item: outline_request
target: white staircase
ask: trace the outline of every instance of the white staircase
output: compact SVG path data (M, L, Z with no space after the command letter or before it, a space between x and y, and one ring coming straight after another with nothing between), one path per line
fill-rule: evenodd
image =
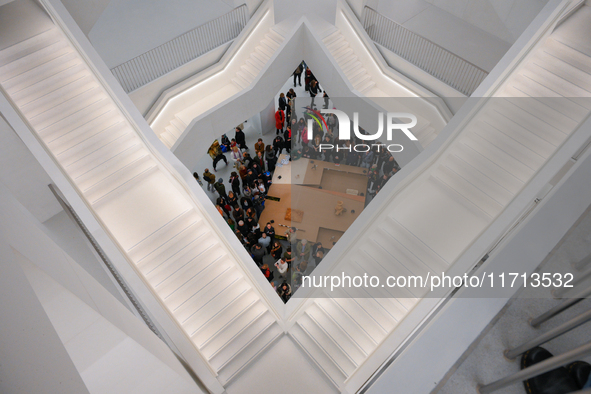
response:
M205 216L166 174L164 169L85 64L81 57L57 28L53 29L0 51L0 83L46 147L134 266L214 371L223 385L229 381L283 332L270 310Z
M364 64L371 61L370 59L360 59L357 52L352 47L339 29L324 37L323 41L330 53L349 81L355 90L364 96L371 98L388 98L392 99L399 96L397 92L389 91L387 92L380 88ZM413 133L417 138L423 147L425 147L434 140L443 125L433 127L429 118L440 118L433 109L424 109L420 111L414 111L409 109L409 111L417 115L418 121L417 125L413 128ZM410 102L408 98L405 100L401 100L396 103L398 110ZM384 105L384 100L378 101L378 105Z
M264 37L246 59L240 67L239 71L232 73L226 70L221 72L229 74L223 78L228 83L200 97L194 104L188 105L174 115L174 119L166 126L164 131L158 134L160 138L168 148L171 148L182 134L191 121L203 113L250 86L257 77L279 47L283 43L284 37L271 28L264 36Z
M432 275L447 271L475 239L488 227L591 112L591 100L577 100L577 96L591 98L591 44L588 33L591 17L591 7L585 6L540 44L500 88L493 99L487 102L457 136L436 162L376 215L369 226L342 255L343 259L329 274L340 276L343 271L349 275L387 276ZM413 315L413 321L421 321L424 315L413 314L413 308L427 292L427 288L387 288L379 289L389 298L363 298L363 289L347 289L316 299L300 315L290 334L338 388L342 389L346 381L386 337L396 332L397 324ZM359 78L363 71L354 76L355 68L360 69L359 61L336 34L328 45L341 54L338 60L350 78ZM341 298L347 295L355 298Z

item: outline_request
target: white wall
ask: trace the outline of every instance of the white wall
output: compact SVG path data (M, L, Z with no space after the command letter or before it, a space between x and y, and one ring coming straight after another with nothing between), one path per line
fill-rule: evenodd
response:
M260 116L261 126L260 128L263 134L267 134L276 132L275 124L275 113L276 109L275 105L274 98L269 102L269 105L260 112Z
M310 14L318 16L330 23L334 24L335 20L336 6L337 0L274 0L275 20L277 24L284 20L290 18L298 19L305 14Z
M0 371L0 392L5 394L38 393L58 394L63 393L89 393L75 368L64 347L17 262L11 249L4 239L0 238L0 300L0 317L0 357L2 364Z
M231 11L233 7L220 0L112 0L87 35L89 39L108 67L112 68L168 41L202 24Z
M68 11L70 13L86 36L90 32L94 25L111 1L112 0L62 0L62 2Z
M26 207L41 223L63 210L47 186L52 182L50 178L28 149L2 117L0 116L0 159L0 181L6 186L22 205Z
M502 1L496 0L399 0L395 2L384 0L379 0L377 10L385 16L403 24L414 18L420 18L422 13L432 12L434 8L444 11L508 43L513 43L521 34L549 0L506 0Z

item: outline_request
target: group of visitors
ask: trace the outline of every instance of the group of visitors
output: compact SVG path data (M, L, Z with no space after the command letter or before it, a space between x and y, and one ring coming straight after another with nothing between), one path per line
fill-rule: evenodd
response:
M216 140L210 147L208 152L213 161L213 171L217 171L217 164L222 161L229 165L227 153L235 168L226 184L222 178L218 178L206 168L202 178L207 184L207 190L217 193L216 208L236 235L281 298L286 302L301 285L303 276L309 274L323 258L327 251L320 242L312 244L305 239L297 240L295 227L290 228L283 234L276 234L272 219L262 227L259 223L278 158L284 150L291 155L290 160L306 158L367 168L368 179L368 196L374 195L380 191L392 175L400 168L391 153L384 149L380 150L376 147L368 152L357 152L349 147L360 142L354 137L350 140L338 140L338 123L335 115L325 115L327 129L313 122L312 138L308 137L308 121L314 108L314 98L321 90L316 79L303 61L293 73L295 87L297 81L301 87L301 74L305 75L306 89L312 98L311 109L306 110L301 118L297 117L294 102L296 95L294 88L280 94L275 118L276 134L271 144L265 144L260 137L255 144L252 156L246 142L243 123L236 127L234 138L230 139L225 133L220 142ZM339 146L339 150L320 150L320 144ZM328 107L329 99L325 91L324 108ZM200 182L197 172L194 177Z

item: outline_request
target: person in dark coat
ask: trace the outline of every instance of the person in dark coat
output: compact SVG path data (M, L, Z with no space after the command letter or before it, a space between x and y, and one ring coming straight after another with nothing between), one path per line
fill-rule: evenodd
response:
M240 178L238 174L234 171L231 174L229 182L230 182L232 189L232 190L236 196L240 196Z
M280 93L280 96L278 102L278 106L280 110L285 111L285 110L287 106L287 101L284 93Z
M240 149L248 150L249 149L246 145L245 135L243 131L238 127L236 127L235 132L236 132L235 137L236 143L239 145Z
M273 148L275 152L276 157L280 157L279 156L282 152L284 148L284 141L282 137L283 136L277 135L273 141Z
M227 199L227 193L226 195L225 184L224 186L223 181L220 177L217 182L214 185L214 189L218 192L219 196L223 198L223 199Z

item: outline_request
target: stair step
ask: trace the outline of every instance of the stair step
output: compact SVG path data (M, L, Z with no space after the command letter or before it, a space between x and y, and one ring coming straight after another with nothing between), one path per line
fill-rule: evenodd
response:
M141 267L143 275L147 275L150 271L146 271L149 265L150 260L156 257L163 251L172 244L176 242L181 234L189 228L201 222L202 219L193 211L186 210L162 225L159 229L148 235L143 239L130 247L126 252L136 265Z
M450 154L445 161L445 166L456 173L470 183L485 193L500 204L505 206L513 199L513 193L512 193L504 187L496 182L484 173L472 166L472 163L468 163L456 155L454 154Z
M350 72L358 68L363 67L362 63L361 63L356 55L353 55L348 58L344 59L343 58L343 62L338 64L340 65L342 70L345 75Z
M3 82L8 81L24 73L31 75L42 70L47 62L63 58L67 55L72 55L72 49L63 41L56 41L56 42L29 54L4 65L0 67L0 73Z
M415 255L404 245L398 239L398 234L386 234L382 231L376 231L370 244L376 246L363 249L376 261L383 265L387 264L392 275L415 276L425 277L431 271L427 264ZM410 287L408 286L404 288L414 297L420 297L426 293L426 290L416 287ZM402 289L400 293L405 294Z
M348 356L318 325L309 315L305 314L298 319L297 323L316 344L318 348L326 354L332 363L334 363L344 376L348 377L353 373L357 366Z
M116 138L127 132L133 131L121 116L115 116L113 111L104 110L99 112L93 110L89 122L81 125L61 135L50 135L44 138L44 140L52 150L57 159L61 162L71 160L71 157L76 156L95 146L102 141Z
M90 76L86 76L54 91L27 104L19 106L22 112L27 114L27 116L32 118L44 112L48 111L69 100L91 89L95 89L99 87L98 83Z
M347 78L351 81L363 75L369 75L366 71L366 69L362 67L358 67L353 69L346 74Z
M551 154L548 150L546 145L533 134L499 114L495 118L479 117L483 119L478 121L474 128L474 134L478 135L484 139L505 152L533 170L540 168L545 162L547 157Z
M378 266L389 275L398 276L406 276L413 275L413 272L407 266L409 263L405 260L403 255L393 257L390 253L374 240L371 240L367 245L359 249L366 255L368 259ZM401 300L416 298L420 298L426 292L420 289L412 287L394 287L387 290L395 297Z
M523 187L524 183L512 173L510 166L503 165L503 163L496 159L490 159L468 145L461 143L455 146L452 153L459 157L463 162L470 165L496 183L500 185L514 195Z
M309 357L324 373L327 377L337 389L341 387L347 377L308 334L301 326L295 324L289 332L290 335Z
M237 76L241 78L248 83L248 85L252 84L254 77L248 73L244 71L238 71L236 74Z
M109 176L104 177L102 180L98 180L93 186L88 188L84 193L85 197L93 204L110 195L117 190L134 182L138 182L144 176L156 170L157 168L157 163L149 156L144 156L127 165L122 171L116 172Z
M20 73L19 75L7 80L3 77L1 83L9 94L15 93L68 69L78 66L83 63L81 59L71 52L53 59L35 68L25 72Z
M200 350L205 358L210 359L220 352L237 336L246 329L257 322L264 314L269 313L266 307L261 302L257 302L246 312L238 315L231 325L228 325L222 330L211 340L200 349Z
M508 135L520 144L525 146L542 157L546 158L553 154L555 150L566 138L567 134L560 132L552 126L541 121L519 107L506 100L495 101L494 106L486 113L479 117L491 127L499 130Z
M62 40L62 39L57 28L52 28L52 29L45 31L23 41L8 47L0 51L0 66L7 64L26 56L29 54L51 45L56 42Z
M344 39L344 36L337 30L326 37L322 40L325 45L327 46L334 42L338 41L339 40Z
M83 111L92 110L94 105L105 99L106 101L106 97L100 88L96 87L85 91L48 110L28 119L32 126L37 130L42 130L52 125L60 124L61 126L65 126L69 121L69 117ZM27 116L26 110L24 113Z
M240 67L245 73L253 78L253 79L257 77L259 72L247 64L245 64Z
M265 36L265 38L266 38L273 41L278 47L283 43L284 39L285 38L272 29L271 28Z
M568 100L556 99L556 97L563 97L547 86L546 86L543 79L531 78L525 75L516 75L511 78L511 84L516 92L522 92L523 97L532 97L537 101L543 103L553 111L557 111L567 117L578 123L582 121L586 116L587 112L586 108L580 105L579 100Z
M223 259L222 261L204 268L199 279L182 282L170 300L165 300L166 304L191 337L208 324L223 310L231 306L237 298L244 296L250 288L243 280L242 276L228 259Z
M276 324L276 321L271 314L266 312L253 323L240 332L233 338L231 342L224 347L209 360L210 365L217 371L219 371L223 368L237 355L257 338L262 335L265 331L274 324Z
M159 135L159 138L164 144L170 150L176 141L175 137L170 134L170 132L166 131L165 131Z
M323 330L324 334L329 337L331 341L335 343L351 361L356 366L360 365L365 360L368 355L356 342L321 309L318 305L314 303L307 308L305 312L315 323L319 328Z
M371 80L371 76L367 73L364 73L359 75L355 78L349 78L350 81L353 86L359 86L364 84L368 81Z
M353 48L347 47L349 48L343 48L339 51L338 52L333 54L333 56L338 64L341 65L351 59L356 57L352 49Z
M103 129L125 119L109 100L104 99L96 102L90 105L84 110L70 115L66 120L49 125L44 128L36 128L36 131L47 144L58 144L53 146L66 147L85 139L87 133L92 132L92 130Z
M516 177L522 182L528 181L535 171L533 169L528 167L517 159L475 133L468 133L461 141L481 155L494 162Z
M472 184L444 165L440 165L437 169L434 174L436 178L455 191L483 211L493 219L503 208L503 206Z
M344 38L340 40L339 40L327 45L327 47L331 53L335 53L336 52L340 49L345 48L349 46L348 42L344 40Z
M225 385L237 376L242 370L259 356L277 340L282 336L283 332L281 328L278 324L272 324L262 333L253 340L237 354L226 363L223 368L218 371L218 378L222 385Z
M373 80L369 79L362 82L358 85L355 85L354 88L363 94L371 89L376 86L376 84Z
M590 97L591 93L568 79L568 76L558 77L555 75L556 69L552 72L548 71L541 65L528 63L521 69L520 74L529 79L551 90L561 97ZM575 102L587 110L591 109L591 103L587 102L589 100L578 100Z
M263 65L263 66L267 64L267 63L270 58L270 56L268 56L264 53L259 51L254 50L256 51L252 52L250 56L257 60L257 61Z
M394 288L394 290L386 286L382 288L380 287L371 290L372 294L380 294L380 296L374 298L384 309L391 317L397 321L401 320L406 313L416 305L417 300L410 292L406 291L402 293ZM362 272L372 273L381 278L386 278L390 275L386 269L372 258L363 250L359 250L351 255L351 260L353 264L357 264L360 268Z
M544 100L515 97L517 98L495 99L495 106L500 112L512 107L513 109L513 118L521 124L531 124L531 129L535 129L536 134L553 145L558 146L569 133L579 125L576 122L558 111L552 106L544 104ZM506 90L508 96L516 90L512 87Z
M177 139L181 136L177 128L172 125L169 125L165 127L165 130L176 139Z
M213 318L206 327L192 335L192 339L198 348L205 346L217 337L219 333L223 333L226 328L232 327L235 320L255 307L259 308L262 305L260 301L259 296L252 291L248 291L242 296L236 299L227 307Z
M333 298L330 299L345 312L365 333L372 338L375 343L380 343L385 336L386 332L383 327L379 326L367 312L353 299L349 298L347 294L341 289L336 289L332 293Z
M228 283L225 283L209 295L211 297L198 300L193 300L194 305L189 305L182 315L184 318L179 320L188 334L192 337L200 332L206 331L210 323L214 322L217 317L227 309L231 309L240 299L248 294L250 288L240 276L235 269L229 271L225 277Z
M205 261L203 256L207 256L207 252L215 248L216 244L215 238L207 228L202 225L202 219L196 220L192 218L190 223L186 223L186 227L175 229L176 233L171 232L168 234L175 234L170 240L162 243L160 247L152 253L143 261L139 263L141 270L147 279L157 285L174 275L177 275L181 271L189 271L193 269L199 269L200 264L211 264L211 261Z
M580 96L574 96L577 97L591 97L591 75L588 71L588 66L584 64L584 70L578 67L577 63L571 64L570 59L557 58L555 55L541 51L537 51L528 62L528 66L532 66L532 70L538 68L548 72L554 74L556 79L567 81L573 85L584 90L584 93ZM586 61L591 64L591 57Z
M260 54L266 56L266 58L265 62L267 61L273 56L274 50L264 45L260 45L255 48L255 51Z
M11 93L11 97L16 104L20 107L40 98L45 95L57 89L81 78L85 78L89 77L87 69L85 68L83 64L79 64L60 72L17 92Z
M246 63L250 65L254 70L257 70L257 74L262 70L265 64L265 63L262 62L255 57L251 55L246 61Z
M260 41L260 45L263 46L268 49L274 53L276 51L279 46L280 45L273 40L269 38L266 37Z
M61 164L70 175L75 182L86 179L85 175L95 170L100 166L107 163L112 160L117 160L119 156L132 152L132 148L138 148L141 146L139 138L133 133L126 133L110 141L106 139L103 144L93 146L91 151L80 152L79 154L65 157L61 160Z
M196 278L200 278L203 274L209 272L206 270L213 265L218 264L222 261L226 253L222 250L216 249L215 245L205 249L199 250L199 254L195 255L188 263L183 265L178 269L171 272L165 271L161 272L158 276L151 277L151 282L161 296L165 300L173 295L180 290L180 288L185 286Z

